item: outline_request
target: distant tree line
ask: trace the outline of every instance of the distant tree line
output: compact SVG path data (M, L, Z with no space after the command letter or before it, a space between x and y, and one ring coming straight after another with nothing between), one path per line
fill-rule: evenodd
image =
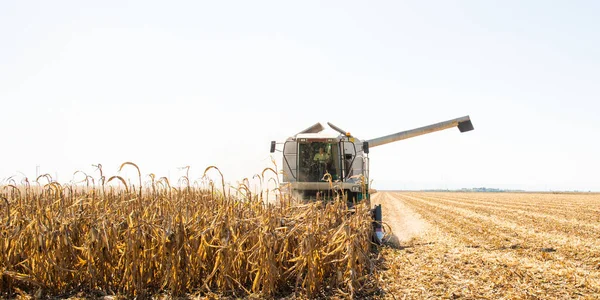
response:
M524 192L524 190L499 189L495 188L479 187L475 187L477 188L470 188L452 189L454 190L448 189L432 189L424 190L422 191L431 192Z

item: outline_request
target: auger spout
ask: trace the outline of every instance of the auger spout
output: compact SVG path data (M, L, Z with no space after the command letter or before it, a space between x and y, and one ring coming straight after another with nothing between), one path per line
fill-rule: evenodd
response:
M367 140L369 147L374 147L410 138L447 129L454 127L458 127L461 132L466 132L474 129L469 116L466 116L458 118L426 126L417 128L388 135L373 139Z

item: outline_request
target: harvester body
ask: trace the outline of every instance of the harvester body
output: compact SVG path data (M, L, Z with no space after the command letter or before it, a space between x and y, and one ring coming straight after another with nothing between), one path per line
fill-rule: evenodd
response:
M363 142L349 136L320 133L301 133L286 140L283 146L283 154L282 171L283 183L289 185L292 190L300 194L305 198L315 197L317 193L329 192L334 188L339 192L344 191L357 197L363 190L362 185L368 177L368 157L363 148Z
M361 140L331 123L327 123L336 133L326 133L324 126L318 123L288 138L283 144L282 155L282 185L288 188L293 193L305 199L331 199L337 195L343 197L347 202L349 207L358 202L370 200L369 183L369 149L374 147L450 128L457 127L462 132L474 130L469 116L450 120L388 135L368 140ZM375 238L380 241L383 235L381 223L381 206L372 207L374 220ZM276 152L277 142L271 141L271 153Z

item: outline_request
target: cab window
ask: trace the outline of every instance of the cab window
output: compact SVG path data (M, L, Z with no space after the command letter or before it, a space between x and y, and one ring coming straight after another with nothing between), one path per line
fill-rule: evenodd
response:
M339 147L338 143L313 142L299 143L298 166L298 180L304 182L315 182L322 181L324 174L328 173L331 174L333 180L339 179L340 170L339 151Z

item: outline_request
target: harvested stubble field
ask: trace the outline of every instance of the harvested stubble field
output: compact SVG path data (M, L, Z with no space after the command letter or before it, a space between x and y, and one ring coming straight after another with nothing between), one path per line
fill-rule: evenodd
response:
M380 192L373 196L373 201L385 204L384 219L394 228L413 230L411 236L401 235L395 245L382 251L385 262L381 277L385 298L402 299L447 298L510 299L600 299L600 194L504 193L444 193L422 192ZM399 205L404 208L403 212L387 209Z
M223 182L190 185L187 177L182 178L182 187L172 187L166 178L157 179L151 174L145 184L137 166L126 162L121 167L135 167L140 175L137 187L116 175L105 181L103 176L89 186L60 185L47 176L49 183L18 186L14 181L0 188L0 297L42 297L61 298L112 295L128 298L146 298L157 295L199 298L210 297L315 297L321 295L349 297L370 293L375 270L372 254L370 213L366 205L357 205L353 213L349 213L344 201L299 204L288 198L280 198L278 203L263 201L262 193L250 193L246 179L229 194ZM119 186L107 184L111 181Z

